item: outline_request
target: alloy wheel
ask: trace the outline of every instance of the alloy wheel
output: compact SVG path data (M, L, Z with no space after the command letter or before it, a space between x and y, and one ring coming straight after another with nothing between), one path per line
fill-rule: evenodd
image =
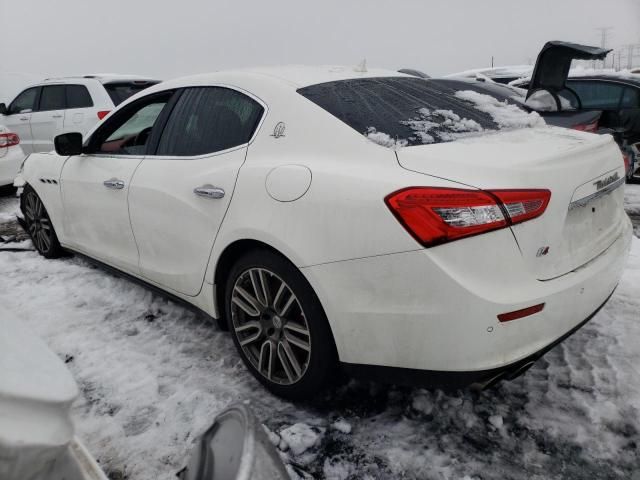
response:
M52 229L50 220L39 197L33 192L28 192L25 199L24 210L25 217L29 233L35 246L42 253L50 250L52 242Z
M291 385L299 381L304 375L308 367L311 353L311 334L306 317L300 302L287 283L271 271L263 268L249 268L239 275L234 285L231 298L232 327L242 351L253 367L264 377L270 381L282 385Z

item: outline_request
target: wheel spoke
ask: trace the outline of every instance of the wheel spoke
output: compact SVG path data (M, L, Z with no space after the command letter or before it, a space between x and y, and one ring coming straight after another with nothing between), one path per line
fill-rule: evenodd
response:
M266 377L270 380L272 379L274 362L273 341L268 340L263 343L260 350L259 357L258 370L262 373L266 372ZM265 360L266 362L266 368L265 365Z
M298 347L308 352L310 351L311 347L310 343L299 338L285 331L284 333L284 337L289 343Z
M232 298L232 302L238 306L246 313L250 316L254 317L259 316L261 310L258 305L259 303L257 299L239 285L236 285L234 289L234 293L237 293Z
M291 331L307 336L309 336L309 332L307 328L297 323L290 321L288 321L288 322L284 324L284 328Z
M239 333L242 332L246 332L247 330L256 329L260 331L262 327L261 326L260 322L256 321L249 321L239 326L235 327L235 331Z
M259 322L251 322L251 325L248 324L235 328L235 332L242 332L251 329L256 329L255 333L251 334L246 337L242 338L238 337L239 342L241 346L244 346L254 342L259 339L262 335L262 329Z
M251 281L252 286L258 300L264 307L268 307L270 304L270 294L266 278L264 277L265 273L264 270L258 269L254 270L251 270L249 274Z
M296 299L295 295L289 290L290 297L289 298L283 307L278 313L280 316L285 317L289 309Z
M36 195L35 200L35 213L38 218L42 217L42 203L38 197Z
M45 218L44 218L40 220L40 222L41 228L44 230L49 231L51 230L51 226L49 220Z
M293 382L299 378L301 371L300 366L296 357L287 341L284 340L279 342L278 347L278 357L287 376L289 381Z
M50 241L49 237L45 231L44 230L40 230L40 233L42 241L44 246L44 250L48 250L50 246Z

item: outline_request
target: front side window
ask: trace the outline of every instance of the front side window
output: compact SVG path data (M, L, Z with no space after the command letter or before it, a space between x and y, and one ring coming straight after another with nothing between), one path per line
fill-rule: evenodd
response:
M583 108L606 109L618 109L624 88L624 86L619 84L600 81L595 81L583 80L581 81L571 81L567 82L568 86L575 91L580 98Z
M51 86L44 86L42 92L38 111L62 110L66 108L66 87L63 85L53 85Z
M89 143L89 152L96 153L122 155L145 155L152 131L165 107L173 94L173 92L167 92L137 101L118 112L96 131Z
M89 93L87 89L84 85L66 85L66 108L70 109L83 108L88 108L93 107L93 102Z
M37 96L37 92L39 87L33 87L35 88L30 88L24 91L16 97L9 107L9 114L14 114L22 112L26 110L33 110L35 105L35 101Z
M156 154L163 156L194 156L217 152L248 143L256 129L263 112L263 107L250 97L231 89L219 87L186 88L176 103L161 136Z

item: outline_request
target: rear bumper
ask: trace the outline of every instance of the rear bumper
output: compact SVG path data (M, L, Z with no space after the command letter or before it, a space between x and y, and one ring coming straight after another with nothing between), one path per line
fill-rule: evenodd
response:
M611 292L609 296L594 312L576 326L549 345L519 361L493 369L473 371L463 371L457 372L407 369L403 368L343 363L342 368L350 375L358 378L400 385L434 387L439 387L448 389L459 388L472 385L481 389L489 387L502 380L513 380L524 373L538 360L548 352L574 334L592 319L606 304L614 292Z
M9 147L12 149L3 156L0 156L0 186L10 185L13 184L15 178L25 157L20 150L16 150L15 147Z
M583 322L602 306L618 283L627 261L632 232L630 221L626 218L622 233L605 252L575 271L549 281L539 281L532 277L514 243L510 231L502 230L430 249L307 267L302 270L320 298L331 326L340 360L344 364L386 367L433 372L461 377L468 384L467 377L485 378L494 373L517 367L539 356ZM498 321L497 315L540 304L546 304L542 311L533 315L504 323ZM392 379L399 380L395 371Z

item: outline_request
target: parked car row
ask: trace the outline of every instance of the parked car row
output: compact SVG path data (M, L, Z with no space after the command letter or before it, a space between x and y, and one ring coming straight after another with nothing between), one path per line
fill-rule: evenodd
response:
M572 60L603 60L610 50L564 42L554 41L546 44L540 52L535 67L518 67L471 70L432 80L446 84L455 89L470 89L491 95L504 101L514 103L527 110L538 112L548 124L597 133L613 135L621 149L626 167L626 176L628 180L640 179L640 158L637 151L640 146L640 75L628 73L576 71L570 77ZM424 76L420 71L410 70L415 76Z

